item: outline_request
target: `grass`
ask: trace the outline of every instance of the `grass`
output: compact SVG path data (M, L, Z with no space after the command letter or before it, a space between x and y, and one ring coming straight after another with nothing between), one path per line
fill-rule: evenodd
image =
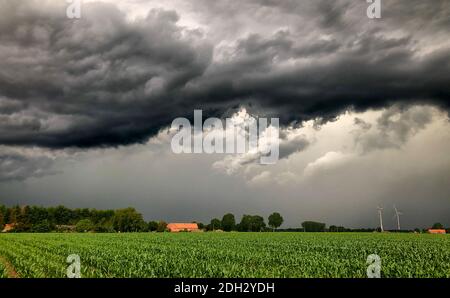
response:
M7 278L8 276L5 266L1 263L0 264L0 278Z
M94 234L64 234L51 233L47 234L0 234L0 255L11 263L20 277L65 277L67 268L66 259L69 254L78 254L81 259L81 277L353 277L362 278L366 276L368 254L378 254L382 259L381 270L382 277L450 277L450 235L400 234L349 233L186 233L172 234L168 233Z

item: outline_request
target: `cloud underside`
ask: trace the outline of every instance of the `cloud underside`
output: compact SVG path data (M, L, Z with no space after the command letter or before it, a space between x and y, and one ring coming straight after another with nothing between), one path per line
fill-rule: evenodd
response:
M278 117L284 125L315 119L330 120L347 110L364 111L368 109L422 103L432 104L448 111L450 100L450 59L448 1L432 1L424 7L421 1L385 1L382 20L369 20L365 15L366 4L353 1L252 1L241 4L219 1L214 4L198 1L190 2L198 13L199 26L181 26L185 12L152 8L145 17L132 20L112 3L87 3L83 6L82 19L75 21L65 18L65 2L27 1L0 1L0 144L12 146L35 146L60 149L72 147L83 148L109 147L144 142L169 125L174 118L182 116L192 117L193 109L204 109L204 116L225 116L244 105L251 113ZM271 27L256 18L257 14L271 18ZM202 22L211 24L209 28L202 27ZM219 24L214 19L225 21Z
M447 184L450 177L450 124L445 113L429 106L415 106L407 109L397 107L361 113L346 113L334 121L327 122L318 129L312 120L297 128L282 129L280 133L285 154L276 164L265 166L259 164L259 159L249 155L191 154L174 154L170 149L171 134L163 132L144 145L123 146L118 148L84 150L65 156L59 151L56 157L44 149L2 148L0 158L0 191L3 204L67 205L72 207L117 208L131 205L143 212L147 220L194 221L208 222L212 217L219 217L228 212L234 213L238 219L245 213L268 215L276 210L286 218L286 227L295 227L305 220L316 220L348 227L378 227L376 205L385 207L385 229L396 228L396 222L391 219L393 203L405 214L402 220L402 228L426 227L438 221L448 224L450 189ZM49 161L54 161L53 166L49 167ZM23 183L10 180L25 180Z

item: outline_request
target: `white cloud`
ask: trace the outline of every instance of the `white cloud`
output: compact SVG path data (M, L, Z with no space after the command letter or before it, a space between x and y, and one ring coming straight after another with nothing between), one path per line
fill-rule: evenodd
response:
M267 187L271 180L271 173L268 171L264 171L250 179L248 182L249 185L252 186L258 187L259 186L263 187Z
M343 165L348 160L351 158L349 155L344 154L341 152L336 152L330 151L316 160L312 162L307 165L304 171L305 176L308 177L314 176L315 174L319 174L330 170Z

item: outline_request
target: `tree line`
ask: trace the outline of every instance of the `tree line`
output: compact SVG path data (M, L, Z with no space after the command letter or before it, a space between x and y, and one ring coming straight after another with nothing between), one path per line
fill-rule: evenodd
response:
M114 210L101 210L85 208L70 209L64 206L51 207L29 206L19 206L7 207L0 204L0 231L9 223L12 232L49 232L53 231L66 232L76 231L77 232L143 232L150 231L163 232L167 230L167 223L164 221L154 221L146 222L143 218L142 214L132 207ZM197 222L199 229L210 231L220 230L227 231L265 231L269 229L266 224L263 217L256 215L244 215L239 223L237 223L233 214L229 213L224 215L221 220L216 218L212 219L209 225ZM268 224L271 230L278 228L283 222L282 216L278 213L274 213L268 217Z
M230 231L253 232L265 231L270 230L274 230L281 226L284 220L280 213L274 211L268 218L268 228L263 217L258 215L250 215L244 214L241 219L240 223L237 223L233 214L229 213L225 214L222 218L223 219L213 218L208 225L204 226L204 229L208 231L221 230L228 232Z
M114 210L101 210L85 208L70 209L64 206L51 207L29 206L19 206L7 207L0 204L0 232L6 224L13 224L10 227L12 232L49 232L53 231L62 232L154 232L163 232L167 230L167 223L163 221L152 221L146 222L141 214L136 209L131 207ZM374 232L380 229L348 229L341 226L331 225L328 229L325 223L310 221L303 221L300 228L278 229L285 221L279 212L274 212L267 219L267 225L263 216L244 214L239 223L231 212L226 214L221 218L213 218L208 225L194 221L202 231L223 231L256 232L267 231L294 232ZM443 224L435 223L432 228L443 228ZM416 232L427 231L416 229Z
M82 209L71 209L64 206L50 207L48 208L36 206L16 206L8 208L4 206L0 206L0 228L2 229L7 224L12 224L12 231L17 232L26 232L75 231L82 232L86 231L105 232L135 232L148 230L148 223L145 222L141 214L137 212L134 208L129 208L114 210L100 210L84 208Z

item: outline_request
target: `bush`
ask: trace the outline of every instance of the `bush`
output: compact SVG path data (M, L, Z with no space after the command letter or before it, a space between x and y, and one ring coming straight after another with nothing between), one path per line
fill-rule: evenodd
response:
M148 224L148 231L153 232L153 231L157 231L158 227L158 222L154 221L150 221Z
M111 233L115 232L112 222L103 222L96 224L93 229L95 232L106 233Z
M53 230L53 226L51 224L48 220L44 220L34 225L33 224L30 231L36 233L44 233L49 232Z
M161 221L158 223L157 232L165 232L167 229L167 223L163 221Z
M147 230L147 223L143 219L142 214L138 213L135 209L130 207L130 208L116 210L115 214L113 218L113 226L115 230L122 232L143 232Z
M93 230L94 226L90 220L88 219L81 219L76 225L76 231L79 232L87 232Z

